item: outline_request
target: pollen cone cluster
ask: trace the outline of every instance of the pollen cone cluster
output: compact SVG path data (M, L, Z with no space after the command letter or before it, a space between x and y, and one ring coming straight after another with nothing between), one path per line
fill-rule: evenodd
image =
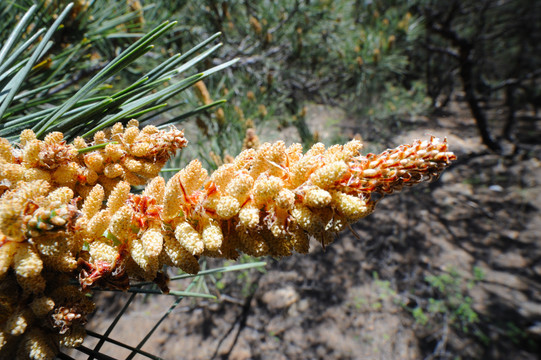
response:
M453 153L447 151L447 143L435 138L425 141L418 141L411 145L405 145L378 155L360 156L361 142L355 141L326 148L321 144L316 144L304 155L299 143L288 147L281 141L272 144L266 143L261 145L258 150L246 149L232 163L222 165L210 177L197 160L192 161L188 166L169 180L166 185L161 218L167 230L164 234L164 249L168 250L170 242L188 252L183 255L184 263L195 264L199 255L235 258L242 252L255 256L288 256L294 251L304 253L308 251L309 237L314 237L324 245L330 244L336 234L352 223L370 214L374 209L376 202L372 195L376 193L383 195L437 176L455 157ZM197 270L184 267L185 272Z
M88 143L81 138L76 138L73 144L67 144L62 133L58 132L49 133L43 140L39 140L31 130L24 130L20 137L20 147L13 150L7 140L0 138L0 178L15 186L19 181L28 182L38 180L46 181L53 189L57 187L67 187L75 191L78 196L86 197L94 185L101 184L108 194L121 180L132 185L143 185L153 178L157 176L165 163L175 151L186 146L187 142L182 131L172 128L167 131L158 129L154 126L147 126L140 130L137 121L131 120L125 128L120 122L116 124L106 132L100 131L95 134L92 142Z
M61 346L79 346L83 341L86 316L94 307L85 293L94 286L127 290L133 278L155 281L163 291L168 291L166 277L162 272L164 265L177 267L189 273L198 273L200 255L235 259L240 252L255 256L286 256L294 252L307 253L311 235L326 246L348 225L368 215L373 211L377 201L373 194L385 195L439 175L455 156L447 150L447 142L435 138L406 145L378 154L360 155L362 144L358 141L326 148L318 143L304 154L299 143L286 147L283 142L261 144L257 149L246 149L230 163L224 164L210 175L196 159L166 182L158 174L169 157L187 144L182 132L174 128L164 131L152 126L139 129L137 122L131 120L126 127L118 123L106 132L97 132L91 143L77 137L72 145L65 142L62 133L52 133L40 140L29 130L22 132L20 144L14 147L0 138L0 358L52 359ZM132 185L147 185L141 194L132 193ZM70 280L77 280L79 286L70 285Z
M139 129L136 121L130 121L127 125L117 124L105 132L98 132L90 143L78 138L71 144L65 143L62 133L53 132L40 141L31 130L22 131L18 146L13 147L7 140L0 138L0 359L52 359L61 346L72 347L79 346L83 340L86 315L94 310L94 304L82 290L95 283L122 281L121 288L126 289L129 283L127 274L123 270L128 260L121 257L122 251L136 247L126 235L123 243L100 249L100 255L92 255L107 236L114 237L107 233L107 222L118 226L118 220L124 212L116 213L127 203L150 214L153 208L153 200L146 202L137 200L142 196L129 195L131 185L142 185L154 179L153 184L164 180L156 176L170 156L187 144L182 132L174 128L164 131L152 126ZM160 223L144 220L144 225L160 227ZM70 280L80 279L80 286L71 285ZM106 250L111 250L112 256L105 257ZM159 221L159 212L154 215Z

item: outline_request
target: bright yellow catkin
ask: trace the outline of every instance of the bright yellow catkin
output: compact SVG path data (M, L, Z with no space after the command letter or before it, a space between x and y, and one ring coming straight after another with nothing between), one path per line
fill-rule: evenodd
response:
M243 204L247 200L249 196L254 183L254 178L247 173L240 173L235 175L231 174L228 179L223 179L221 183L226 184L225 189L225 193L237 199L239 203ZM222 184L222 192L224 187ZM216 170L219 171L220 169Z
M163 245L163 235L160 228L150 228L142 235L141 239L145 253L148 256L153 257L157 257L161 253Z
M135 236L134 229L132 226L132 221L134 213L132 209L129 205L125 205L120 208L117 212L115 212L111 219L109 227L107 228L109 233L114 236L116 240L122 243L127 243L131 238Z
M214 171L210 179L211 182L215 184L215 185L220 191L224 191L225 187L233 176L234 176L235 168L233 164L225 164L220 167L219 172L218 170Z
M103 172L104 168L104 161L105 161L103 156L100 152L96 151L93 151L83 156L84 162L85 165L90 169L96 172L96 173L100 173Z
M118 250L117 247L113 246L111 241L104 238L102 239L98 239L93 241L88 245L90 258L96 262L101 261L105 262L109 264L113 264L118 254Z
M269 203L272 199L276 197L280 191L284 186L283 180L275 176L260 176L255 180L252 192L252 194L254 201L257 205L263 205Z
M51 180L51 173L45 170L40 169L36 168L26 168L25 167L23 177L24 175L24 180L29 182L31 181L38 180L42 180L50 182Z
M73 199L74 195L74 191L69 188L65 187L62 187L55 190L48 195L47 196L45 200L47 204L51 204L56 203L65 204L69 202Z
M306 206L314 208L322 208L328 206L332 200L332 196L329 192L318 187L311 187L305 191L304 199L303 201Z
M311 175L309 179L312 184L321 188L325 189L332 185L343 177L347 172L349 168L347 164L343 161L335 161L322 167L318 169Z
M70 332L67 332L58 336L58 345L69 348L74 348L82 345L86 333L83 326L78 326L76 325L71 327Z
M187 144L182 132L172 127L168 130L159 130L152 126L139 131L136 122L131 121L126 128L117 123L110 132L98 132L90 144L78 137L72 145L66 143L61 132L47 134L44 140L38 140L31 130L22 131L19 150L14 148L4 139L0 139L0 180L2 184L0 203L0 295L4 311L12 304L18 304L19 312L13 306L10 311L16 318L10 320L14 325L8 330L19 336L15 337L0 329L0 357L15 358L52 359L60 346L79 346L85 337L82 325L86 313L93 310L93 306L76 287L59 291L68 281L68 276L73 276L77 263L81 263L79 277L84 288L91 286L104 277L124 288L123 281L128 280L128 275L116 267L138 260L144 271L134 270L132 276L142 275L152 281L160 266L159 257L163 251L163 234L160 222L161 204L164 198L165 182L156 176L169 157ZM129 202L131 185L143 184L155 178L137 204ZM196 258L177 264L193 272L198 270ZM100 143L105 145L91 152L77 151ZM131 139L124 141L125 131ZM8 320L1 315L2 324ZM77 203L79 197L86 199ZM38 324L52 324L44 327Z
M142 142L138 141L140 142L136 142L130 146L130 152L133 156L140 157L145 157L150 155L151 154L151 150L152 148L150 144L146 142Z
M204 244L206 250L212 251L216 251L222 246L223 240L223 235L220 227L216 221L211 221L202 229L202 240Z
M87 226L85 230L87 231L88 237L93 239L101 236L109 226L109 222L111 218L110 211L108 210L101 210L89 221Z
M13 313L9 317L6 322L4 326L5 332L13 336L17 336L22 335L31 324L34 317L32 312L28 309L24 309Z
M0 160L0 180L6 180L11 183L15 183L23 179L25 176L23 167L17 164L7 164L4 160Z
M82 211L83 215L89 219L93 217L97 213L101 207L104 200L105 193L103 187L98 184L94 186L85 200L82 207Z
M104 175L110 178L115 178L120 176L124 174L124 168L119 164L113 163L115 164L109 164L105 167L103 171Z
M176 173L167 183L165 188L164 203L162 214L163 220L167 222L175 218L181 211L181 207L182 199L184 199L184 195L181 189L180 182L180 173Z
M177 267L188 273L195 274L199 272L199 264L196 258L185 249L179 243L176 239L172 237L166 236L164 239L164 249L160 258L164 263L168 265Z
M149 273L141 276L146 279L151 280L154 278L158 268L158 261L157 257L153 256L149 256L145 251L144 246L142 240L138 238L134 238L131 242L130 247L130 256L144 273Z
M155 177L147 186L143 192L143 196L151 196L156 200L158 204L162 204L164 200L165 186L165 182L163 178L161 177Z
M182 247L189 251L193 255L198 255L202 253L204 249L204 243L200 235L191 225L186 222L181 222L176 228L174 233L175 237Z
M282 188L279 192L274 200L277 206L283 209L290 210L293 208L295 201L295 193L292 191L286 188Z
M199 160L194 160L190 162L186 168L180 171L180 176L179 181L181 185L186 196L190 196L193 192L201 187L205 181L207 177L207 170L203 169L201 164Z
M109 142L104 149L104 157L110 161L114 162L118 161L122 159L126 153L126 152L122 145L120 144L110 143Z
M247 203L239 212L239 225L248 229L252 229L256 227L259 223L260 219L260 210L255 204L251 203Z
M242 252L254 256L288 256L294 251L305 253L309 251L309 238L313 237L325 247L348 225L370 214L381 196L438 176L456 157L448 150L446 141L433 138L376 154L360 155L361 144L358 140L328 148L319 142L303 155L300 143L286 147L285 142L267 143L245 150L229 163L221 166L210 176L196 159L166 182L158 174L167 160L187 143L182 132L173 127L165 131L150 125L141 130L133 119L125 126L116 123L110 130L96 133L91 143L77 137L71 146L58 131L39 141L31 130L22 131L19 148L13 148L5 139L0 139L0 269L0 295L6 314L0 313L0 321L9 324L0 328L0 355L50 359L58 350L58 346L79 346L84 338L83 321L94 305L77 287L65 285L76 278L85 291L95 285L127 289L131 279L153 280L166 290L161 271L163 265L175 266L193 275L199 271L198 258L203 255L234 259ZM141 194L130 193L133 185L147 185ZM95 146L91 152L85 152L89 146Z
M111 214L115 214L121 207L125 205L126 201L128 198L131 188L128 182L120 181L115 187L112 191L107 201L107 208Z
M216 214L222 219L226 220L230 219L236 215L237 215L240 210L240 204L238 200L234 197L225 195L220 197L217 204L216 209Z
M369 214L372 210L371 208L364 199L337 191L334 191L332 195L332 199L334 207L338 210L338 212L351 221L355 221Z
M24 243L19 246L15 255L13 259L13 267L17 275L23 278L31 278L40 276L41 271L43 267L43 262L39 256L30 244Z

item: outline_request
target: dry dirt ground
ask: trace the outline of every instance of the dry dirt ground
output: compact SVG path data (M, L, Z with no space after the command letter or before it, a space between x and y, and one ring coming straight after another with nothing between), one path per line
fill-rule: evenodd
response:
M383 199L374 213L353 226L358 238L350 231L345 232L325 251L315 242L309 255L297 255L280 260L268 259L264 272L255 270L226 274L220 279L207 279L209 290L222 295L218 301L184 299L160 326L142 349L165 359L486 359L541 359L541 175L539 130L533 127L540 124L524 118L518 128L523 147L515 154L499 156L490 153L481 145L472 119L462 103L455 103L448 114L419 120L385 146L391 146L430 134L448 137L451 148L460 159L436 182L423 185ZM169 296L137 296L110 336L135 346L176 299ZM87 327L101 334L105 331L116 313L128 298L129 294L101 294L98 298L98 309ZM102 347L102 352L118 359L124 359L129 352L109 344ZM356 124L345 119L341 132L355 130ZM91 349L96 342L91 336L84 344ZM72 352L73 357L86 358L82 353ZM385 149L379 144L367 144L373 148ZM316 108L314 112L321 115L324 111ZM180 282L180 290L188 284Z

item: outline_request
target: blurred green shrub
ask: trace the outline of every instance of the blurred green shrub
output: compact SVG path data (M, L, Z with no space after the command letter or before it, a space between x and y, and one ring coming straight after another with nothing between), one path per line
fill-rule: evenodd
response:
M420 19L412 16L407 4L391 1L366 2L362 1L257 0L248 2L235 0L206 0L198 2L185 1L165 2L149 10L149 14L167 9L178 18L182 25L170 39L168 45L169 51L175 52L191 46L212 33L222 32L224 45L219 52L220 61L239 57L239 62L221 79L213 78L208 85L213 98L225 97L231 100L225 107L225 119L229 130L235 122L237 132L255 126L261 134L262 129L279 129L291 125L296 126L305 145L315 140L304 122L307 101L342 106L358 118L381 129L387 129L387 121L396 121L400 118L421 112L427 108L424 85L409 70L409 52L414 50L415 41L421 33ZM224 126L207 126L206 131L212 131L211 136L220 136ZM231 153L239 150L240 143L234 142L225 147ZM213 148L214 152L224 155L224 149ZM370 133L362 136L376 138L377 134ZM359 124L358 129L366 128L365 124Z
M471 279L468 279L453 268L446 272L436 275L432 274L425 277L425 283L421 292L417 292L412 298L415 302L415 306L411 306L405 305L405 308L410 311L417 325L426 328L431 334L440 332L445 333L449 327L463 334L469 334L472 330L474 335L484 341L485 337L479 326L480 320L479 316L473 307L474 303L473 298L469 295L469 291L475 287L484 278L484 274L480 268L474 267Z

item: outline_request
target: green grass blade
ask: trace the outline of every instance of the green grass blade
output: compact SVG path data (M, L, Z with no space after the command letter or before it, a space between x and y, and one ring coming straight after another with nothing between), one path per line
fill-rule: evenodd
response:
M148 81L149 78L147 77L143 77L131 85L111 96L115 99L127 93L128 93L134 89L137 89L139 86Z
M202 77L199 79L201 80L215 73L236 63L240 59L234 59L232 60L209 69L202 72ZM189 116L192 116L204 110L198 109L200 110L196 109L188 114L185 114L176 119L177 122ZM200 55L203 56L195 62L200 61L209 55L219 47L218 45L204 54ZM173 93L161 99L161 101L167 101L171 97L175 95L175 93ZM207 106L210 108L222 102L216 102ZM171 121L167 122L171 124Z
M218 32L192 48L187 52L183 54L176 54L166 61L158 66L146 75L151 79L154 79L162 75L167 73L168 71L173 70L176 66L189 57L210 43L221 35L221 32Z
M81 154L93 151L97 149L101 149L106 147L109 144L116 144L119 142L114 141L110 141L112 142L109 142L98 144L77 150L79 154Z
M55 130L62 131L67 131L68 129L77 127L81 125L86 125L86 121L112 108L116 108L112 105L115 101L111 98L107 98L96 104L89 105L86 110L76 109L80 111L74 111L74 115L61 122L54 127Z
M93 288L94 291L104 291L121 292L125 292L141 294L162 295L160 296L167 295L173 296L192 297L199 298L216 299L216 296L209 294L196 292L184 291L173 291L173 290L168 293L164 293L158 289L151 289L131 288L125 291L121 290L111 289L107 289Z
M150 44L176 24L176 22L170 22L166 21L152 30L143 37L136 42L130 46L125 50L110 63L104 70L108 69L109 67L113 67L116 63L121 61L124 57L128 55L138 48L149 45Z
M216 296L209 294L196 292L182 291L175 291L171 290L168 295L178 296L189 297L205 298L210 299L216 299Z
M148 116L138 120L141 125L151 122L156 118L163 113L171 111L179 107L187 105L189 103L186 101L181 101L173 105L163 108L160 110L153 113Z
M81 125L85 125L89 119L96 118L102 118L105 114L118 111L118 109L126 99L140 92L148 92L157 87L160 83L152 83L141 86L135 86L133 85L109 97L104 98L103 100L88 107L86 111L81 111L81 108L77 109L79 111L67 111L66 115L74 113L74 115L59 122L49 130L53 130L65 132L76 127L79 131ZM131 91L127 92L126 91L131 89ZM139 84L143 82L140 80Z
M19 94L14 97L14 101L37 94L45 90L47 90L58 85L62 84L65 80L61 80L54 82L25 92Z
M126 67L151 49L150 44L152 42L176 24L175 22L164 22L129 47L118 56L87 83L60 108L49 117L40 122L34 129L38 137L42 137L49 127L51 125L77 102L89 93L93 89L102 83L108 78Z
M48 97L38 98L34 98L26 102L20 102L14 106L10 107L9 112L14 113L20 112L27 109L40 105L45 105L55 101L60 101L70 96L67 94L58 94ZM10 117L5 114L4 118Z
M24 69L17 72L13 78L8 82L0 92L0 118L4 118L7 117L5 112L7 108L14 100L18 91L22 86L28 74L31 69L27 70L26 64ZM10 109L10 112L14 112L19 111L20 107L15 109ZM29 107L29 103L23 105L23 109ZM27 65L31 63L28 61Z
M120 71L152 48L151 46L143 48L138 48L131 53L124 57L122 62L115 63L114 67L105 68L101 71L81 88L78 92L69 99L56 111L47 118L35 126L34 130L37 136L39 137L43 136L45 132L47 132L50 126L67 111L74 106L76 102L82 99L91 91L111 76Z
M3 64L6 57L11 50L15 43L19 40L22 35L24 30L26 30L28 24L32 18L34 14L37 9L37 5L33 5L25 14L11 33L7 40L4 44L0 50L0 64ZM0 69L0 74L2 71Z
M100 23L102 25L91 32L89 32L88 36L100 35L108 31L117 27L117 26L125 24L139 17L139 11L133 11L129 13L122 15L110 20ZM153 8L156 4L150 4L145 6L140 10L144 13L147 10Z
M239 58L235 58L235 59L229 61L222 64L216 66L210 69L203 71L203 77L205 78L228 67L229 67L236 63L240 60Z
M191 111L182 114L159 125L158 128L162 129L167 127L172 124L177 123L189 117L190 117L207 110L218 105L220 105L226 102L226 100L219 100L210 104L201 106Z
M185 71L201 61L207 57L222 46L222 44L220 43L207 50L201 54L195 57L182 65L171 72L171 75L175 75L183 73Z
M64 58L60 64L57 67L49 76L44 82L44 83L48 83L49 82L56 77L56 75L63 71L66 66L71 63L72 58L79 53L80 49L85 45L86 41L83 41L75 46L69 53L67 56L64 56ZM59 57L65 55L60 53Z
M179 54L175 54L165 61L158 66L157 66L145 75L145 77L149 79L151 81L155 80L161 76L163 74L168 71L172 69L178 64L178 59L182 56Z
M185 53L181 56L180 61L183 61L204 47L217 38L221 36L222 32L218 32L213 35L197 45Z
M22 53L28 48L29 48L31 44L35 42L35 40L45 32L45 29L40 29L26 41L16 49L16 51L4 62L0 66L0 82L20 66L15 67L7 71L5 70L12 64L21 57ZM25 63L21 62L21 67Z
M14 118L1 124L0 125L1 126L6 127L14 125L21 123L26 123L27 119L28 120L32 121L33 118L39 118L55 110L53 109L55 108L49 108L51 109L47 109L43 110L20 117Z
M55 111L57 107L53 107L47 109L10 120L0 125L6 127L22 123L29 124L27 123L37 122L37 120L32 118L44 118L48 114ZM76 115L83 111L85 111L100 102L105 100L112 99L108 96L101 96L97 97L86 99L76 104L75 108L67 112L66 112L65 116Z
M201 78L201 74L196 74L164 89L154 94L148 95L135 101L131 102L123 107L123 110L97 125L91 130L85 133L82 137L87 137L102 129L111 125L135 112L143 107L161 99L163 97L172 93L177 93L182 91L195 83Z
M143 33L123 33L117 32L119 33L114 33L106 35L105 38L108 39L118 39L139 38L143 36L145 34Z
M34 51L30 59L22 70L19 71L15 77L18 81L13 83L11 80L8 84L12 84L12 86L9 90L8 96L2 100L0 107L0 118L3 116L7 108L19 89L22 85L23 81L31 70L32 67L36 62L49 42L53 35L73 6L71 2L58 17L51 27L46 33L40 43Z
M193 275L194 274L184 274L176 276L170 278L171 281L176 280L188 278L208 275L218 273L230 272L235 271L246 270L254 268L263 267L268 264L265 262L253 262L255 263L240 264L210 269L201 271L197 274Z
M167 107L168 104L166 103L162 104L160 104L143 110L139 112L133 113L130 116L133 118L138 118L138 117L153 111L161 109Z
M268 264L265 262L255 262L253 263L241 264L237 264L228 266L215 268L206 270L203 270L196 274L183 274L172 277L169 280L171 281L184 279L188 278L192 278L219 273L230 272L235 271L246 270L254 268L263 267ZM137 286L141 286L153 284L152 282L142 282L131 285L132 288Z

